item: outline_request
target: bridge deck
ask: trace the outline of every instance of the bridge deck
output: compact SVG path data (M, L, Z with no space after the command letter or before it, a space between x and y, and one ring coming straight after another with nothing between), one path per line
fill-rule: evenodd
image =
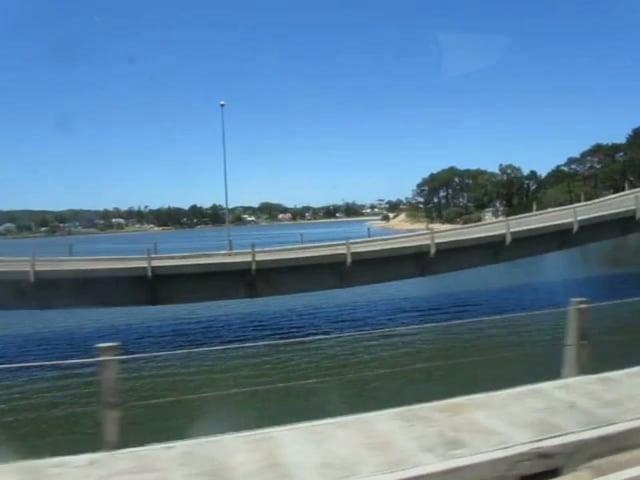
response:
M395 409L241 433L224 435L121 451L7 464L0 466L0 480L21 478L74 479L115 478L122 480L161 479L323 479L343 479L354 478L383 480L430 478L463 480L468 479L510 479L542 471L573 468L585 462L640 444L640 367L616 372L557 381Z

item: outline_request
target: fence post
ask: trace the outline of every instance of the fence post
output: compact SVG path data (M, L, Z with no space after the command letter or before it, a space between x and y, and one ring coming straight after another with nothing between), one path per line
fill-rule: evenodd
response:
M534 200L533 202L532 211L535 213L537 210L537 202Z
M367 238L371 238L371 228L369 225L367 228Z
M567 378L583 374L587 370L588 356L587 319L588 309L587 299L583 298L573 298L570 302L567 315L565 330L565 337L563 351L563 361L561 374L562 378Z
M299 234L300 242L301 245L304 244L304 235L302 232Z
M74 244L70 243L68 245L68 255L69 257L73 257L73 245Z
M30 283L34 283L35 282L36 272L36 255L35 251L32 251L30 258L29 267L29 275Z
M346 256L345 260L345 264L347 268L350 268L352 263L352 257L350 241L349 239L346 239L345 244L345 252Z
M116 357L120 352L120 343L104 343L96 345L98 357L98 371L100 390L100 413L102 428L102 446L104 450L112 450L117 448L120 442L120 430L121 404L119 382L119 363Z
M152 264L152 260L151 249L147 247L146 254L146 264L147 278L151 279L153 275Z

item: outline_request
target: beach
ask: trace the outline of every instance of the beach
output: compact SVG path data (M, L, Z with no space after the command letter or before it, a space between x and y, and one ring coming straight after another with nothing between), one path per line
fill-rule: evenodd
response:
M423 221L418 221L408 218L405 213L402 213L388 221L379 220L368 222L369 225L374 227L395 229L404 230L424 230L429 227L435 230L442 230L456 227L456 225L438 223L427 223Z

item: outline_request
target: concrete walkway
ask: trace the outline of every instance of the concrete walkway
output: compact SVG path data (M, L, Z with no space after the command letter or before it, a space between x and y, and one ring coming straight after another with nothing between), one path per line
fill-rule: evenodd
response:
M100 453L0 465L0 480L28 479L71 480L107 479L129 480L190 479L367 479L386 480L409 479L514 479L534 473L571 471L592 460L640 446L640 367L616 372L557 381L413 406L242 433L224 435L107 453Z

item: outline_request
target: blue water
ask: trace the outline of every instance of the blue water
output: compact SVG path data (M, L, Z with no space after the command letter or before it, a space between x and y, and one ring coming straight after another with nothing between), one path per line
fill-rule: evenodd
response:
M131 255L144 255L147 249L157 245L158 253L180 253L223 250L227 248L225 227L211 227L207 228L157 231L60 235L54 236L0 239L0 256L30 256L33 252L38 256L69 256L69 245L72 245L72 255L77 256ZM399 230L369 226L367 221L362 219L319 222L301 222L270 224L231 226L231 234L234 249L249 249L253 242L257 248L305 243L362 238L366 238L369 233L373 236L384 236L404 232Z
M516 261L431 277L332 291L277 297L167 306L31 311L1 311L0 363L85 357L93 354L93 345L106 341L121 341L127 353L137 353L196 346L293 337L433 322L563 306L573 297L586 297L594 302L640 295L640 260L637 256L638 237L634 236ZM319 231L316 235L331 239L366 228L362 221L314 224ZM209 235L206 230L190 230L189 235ZM103 245L97 236L88 236L97 246ZM179 243L166 246L171 249L181 248ZM159 236L177 232L155 232ZM286 232L293 227L282 225Z
M96 342L121 341L124 353L154 352L182 348L375 329L403 325L437 325L424 331L278 347L265 347L124 362L125 414L125 445L129 446L389 407L553 378L558 376L565 312L539 313L465 325L449 324L450 320L562 307L573 297L586 297L592 302L640 296L640 239L637 235L513 262L418 279L341 290L247 300L151 307L0 312L0 363L7 363L93 356ZM93 366L75 366L63 369L48 368L0 372L0 454L8 448L13 458L79 452L98 448L99 430L95 408L95 372ZM638 349L640 302L592 309L593 371L625 367L640 361ZM213 235L204 230L109 235L127 246L117 253L133 252L151 240L173 238L176 243L161 242L166 251L186 251L183 235ZM305 235L326 240L367 235L363 222L338 222L334 224L310 224ZM325 381L305 387L269 387L287 382L397 368L409 370L346 380ZM245 241L257 241L255 231L291 237L293 225L274 225L262 231L260 226L234 229L253 233ZM84 237L95 253L112 254L102 235ZM56 239L29 239L13 252L32 248L32 242L60 241ZM236 393L232 391L266 385L267 391ZM215 396L188 400L184 395L211 393ZM197 251L210 240L196 239L191 246ZM515 355L508 360L492 359L492 355L505 353ZM219 244L222 249L225 232L215 229ZM146 405L149 400L162 403Z

